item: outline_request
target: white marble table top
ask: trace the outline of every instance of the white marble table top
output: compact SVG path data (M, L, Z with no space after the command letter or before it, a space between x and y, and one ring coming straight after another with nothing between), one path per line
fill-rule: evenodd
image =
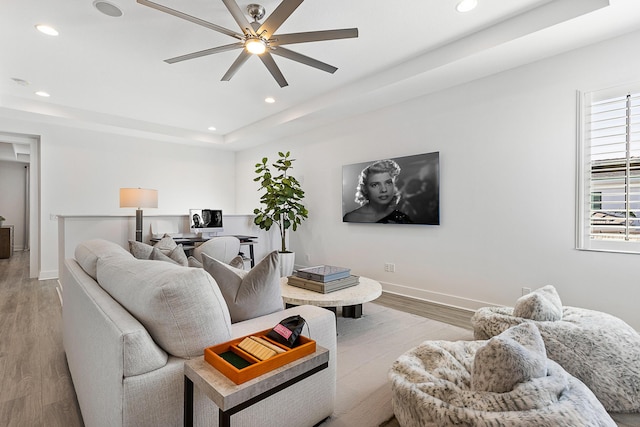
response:
M295 305L305 305L305 304L323 307L334 307L356 305L371 301L379 297L382 293L382 288L379 282L366 277L360 276L358 285L325 294L309 290L288 285L286 277L281 278L281 291L284 302Z
M185 361L184 366L184 373L190 380L222 410L226 411L264 392L282 384L329 361L329 350L316 344L316 352L295 360L283 366L241 384L237 385L207 362L205 361L203 356Z

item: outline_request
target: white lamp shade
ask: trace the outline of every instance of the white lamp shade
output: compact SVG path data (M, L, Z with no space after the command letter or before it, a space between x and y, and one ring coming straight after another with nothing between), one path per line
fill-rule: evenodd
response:
M120 188L120 207L123 208L127 207L144 208L157 208L158 204L158 199L157 190L136 188Z

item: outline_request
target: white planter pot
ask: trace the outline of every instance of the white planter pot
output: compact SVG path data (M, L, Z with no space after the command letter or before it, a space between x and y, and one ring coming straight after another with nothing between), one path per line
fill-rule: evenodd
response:
M292 275L293 273L295 257L295 252L288 252L284 253L279 251L280 275L282 277L286 277Z

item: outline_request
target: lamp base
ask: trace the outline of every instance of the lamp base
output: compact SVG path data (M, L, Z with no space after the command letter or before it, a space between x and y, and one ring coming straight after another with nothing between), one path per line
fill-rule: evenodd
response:
M141 209L137 209L136 212L136 241L141 242L142 242L143 219L143 212Z

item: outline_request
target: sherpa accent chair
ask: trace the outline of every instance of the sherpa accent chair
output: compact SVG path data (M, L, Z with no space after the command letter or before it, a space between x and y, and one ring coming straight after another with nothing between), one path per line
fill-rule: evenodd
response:
M607 410L611 412L640 412L640 335L629 325L622 320L606 313L575 307L563 306L555 287L548 285L518 299L514 307L485 307L477 310L471 320L474 331L474 337L479 340L488 339L499 334L516 325L527 323L536 324L544 341L548 357L558 363L570 374L576 377L589 387Z
M616 427L615 423L591 391L581 382L567 373L561 366L547 358L543 340L535 325L527 323L514 327L487 341L427 341L409 351L396 360L389 373L392 387L392 403L395 416L402 427L437 427L460 426L489 427L499 426L506 427L552 426L557 427Z

